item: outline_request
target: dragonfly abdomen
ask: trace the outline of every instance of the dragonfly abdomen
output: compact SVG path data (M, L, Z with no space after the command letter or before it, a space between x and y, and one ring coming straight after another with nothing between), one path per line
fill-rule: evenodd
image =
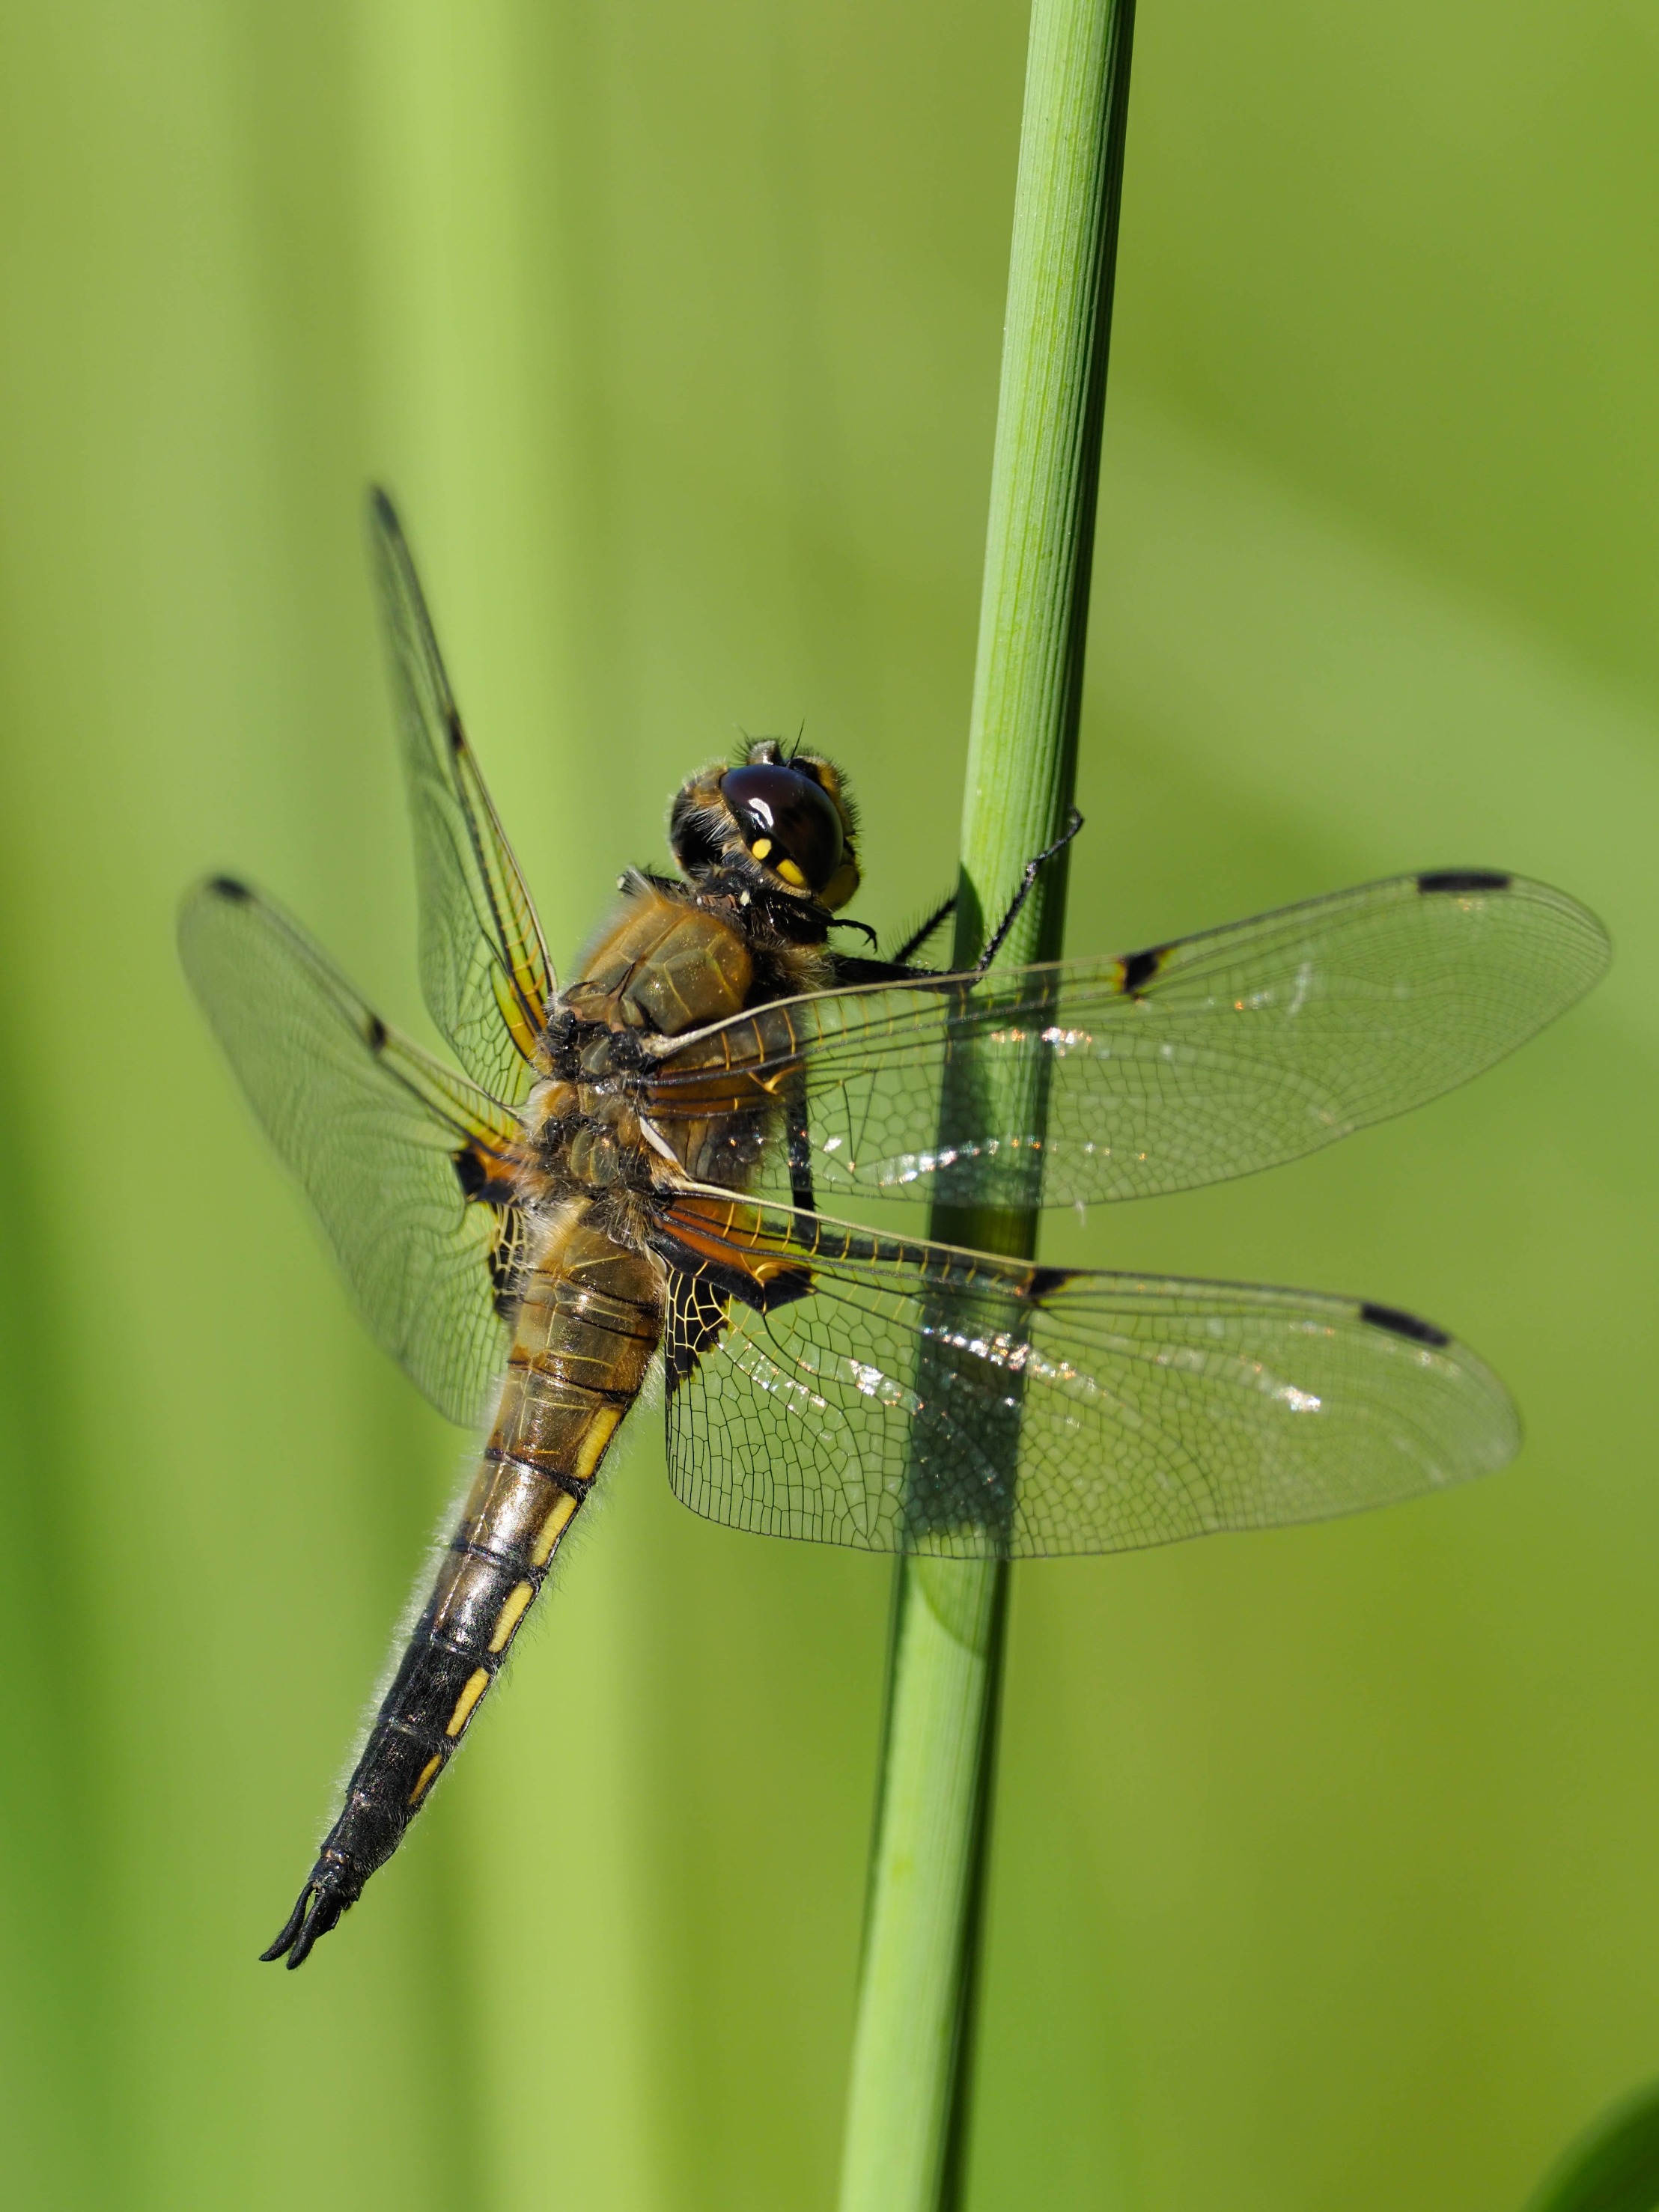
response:
M615 1431L639 1393L661 1331L661 1294L656 1262L618 1245L582 1203L558 1218L525 1288L495 1418L458 1524L349 1784L345 1806L324 1844L292 1917L266 1955L297 1966L394 1850L469 1728L547 1577L560 1544L586 1498Z

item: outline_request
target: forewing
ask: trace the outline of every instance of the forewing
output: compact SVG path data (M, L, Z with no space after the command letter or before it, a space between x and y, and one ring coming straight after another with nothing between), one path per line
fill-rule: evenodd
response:
M179 937L185 969L253 1109L280 1155L304 1187L371 1331L441 1413L464 1425L478 1419L506 1352L502 1309L511 1296L523 1224L511 1198L509 1158L518 1132L512 1117L469 1083L439 1066L380 1022L290 919L241 884L222 878L202 885L184 905Z
M1057 1270L885 1237L808 1215L693 1198L675 1206L668 1218L668 1454L675 1492L700 1515L747 1530L868 1548L969 1556L1045 1556L1133 1549L1209 1533L1317 1520L1398 1500L1498 1468L1518 1449L1518 1419L1503 1387L1472 1352L1414 1316L1337 1297L1247 1285Z
M1120 957L822 994L763 1007L664 1048L651 1093L653 1121L697 1177L787 1201L792 1188L787 1135L777 1107L787 1084L805 1085L813 1182L821 1202L845 1194L932 1195L949 1204L1007 1203L1010 1164L1040 1162L1042 1203L1094 1202L1151 1195L1228 1179L1296 1158L1434 1097L1491 1066L1577 1001L1604 972L1610 948L1596 918L1558 890L1492 871L1395 878ZM941 1102L948 1073L953 1127L941 1133ZM1047 1121L1039 1133L1030 1103L1047 1096Z
M494 1097L516 1104L530 1087L534 1047L552 1003L555 983L535 910L467 742L410 551L392 502L379 490L371 496L370 517L415 836L419 891L421 971L428 1009L469 1073Z

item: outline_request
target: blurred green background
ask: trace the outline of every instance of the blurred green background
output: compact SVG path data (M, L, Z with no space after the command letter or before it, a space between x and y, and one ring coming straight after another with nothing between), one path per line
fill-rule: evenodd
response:
M887 1569L706 1527L672 1503L646 1417L506 1693L409 1848L301 1976L255 1964L295 1893L390 1629L465 1451L361 1336L299 1202L265 1155L175 970L173 903L204 867L246 870L301 913L387 1012L418 1030L411 875L359 528L362 486L382 476L403 500L483 764L567 964L624 861L658 860L671 787L736 735L797 728L848 763L867 812L867 918L895 925L950 883L969 692L1025 24L1018 5L166 0L12 5L0 16L0 1410L6 1747L0 1794L0 2188L27 2207L828 2208L832 2202L875 1752ZM1055 1230L1049 1255L1354 1289L1454 1325L1511 1380L1530 1424L1521 1463L1479 1487L1358 1522L1018 1571L993 1900L974 2211L1506 2212L1600 2104L1659 2066L1659 1545L1650 1134L1659 1022L1658 9L1653 0L1360 9L1144 0L1139 25L1070 945L1117 949L1407 866L1484 861L1559 881L1608 920L1620 964L1596 1000L1468 1092L1287 1171Z

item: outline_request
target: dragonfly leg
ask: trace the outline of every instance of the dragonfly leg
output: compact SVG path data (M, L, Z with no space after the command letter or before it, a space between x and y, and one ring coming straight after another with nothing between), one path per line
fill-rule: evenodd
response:
M787 1151L793 1205L797 1210L811 1213L817 1211L812 1172L811 1139L804 1082L798 1078L791 1080L785 1091L785 1113Z
M1027 863L1020 884L1005 915L986 944L973 972L982 975L988 969L1029 897L1043 867L1068 845L1083 826L1083 817L1074 805L1069 809L1067 823L1059 837Z
M957 894L953 892L943 902L890 957L891 965L902 967L909 963L917 951L954 911L957 904Z

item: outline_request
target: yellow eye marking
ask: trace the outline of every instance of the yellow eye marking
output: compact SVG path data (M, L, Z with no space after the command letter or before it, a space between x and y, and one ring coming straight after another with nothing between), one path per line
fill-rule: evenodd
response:
M442 1764L442 1753L434 1753L422 1770L415 1784L408 1802L411 1806L418 1803Z
M773 840L763 836L756 840L750 848L753 857L761 861L765 861L773 850Z
M561 1492L542 1527L532 1553L532 1563L539 1567L548 1560L560 1536L577 1510L577 1500L568 1492Z
M603 1407L593 1415L577 1449L574 1473L582 1480L591 1480L621 1419L621 1408Z
M797 864L788 858L785 858L777 864L776 872L787 882L796 887L805 887L806 878Z
M843 861L829 883L817 895L820 903L833 911L846 904L860 888L860 876L856 861L849 845Z
M459 1736L475 1707L489 1686L490 1677L488 1670L481 1667L475 1671L464 1686L446 1729L446 1735L452 1738Z
M521 1582L515 1587L504 1603L488 1648L493 1655L504 1650L534 1595L533 1586L528 1582Z

